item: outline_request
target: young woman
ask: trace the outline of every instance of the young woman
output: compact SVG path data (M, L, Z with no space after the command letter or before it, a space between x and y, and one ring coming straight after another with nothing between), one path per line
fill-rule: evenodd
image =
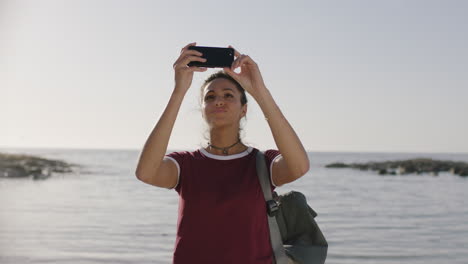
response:
M202 115L209 128L209 142L207 146L191 152L174 152L166 155L169 139L181 104L187 91L191 85L194 72L205 72L206 68L186 66L191 61L205 61L200 52L187 49L197 43L190 43L182 49L179 57L174 64L175 76L175 85L172 95L166 108L146 142L140 156L136 171L137 178L145 183L164 188L175 189L179 195L179 207L178 226L173 263L177 264L194 263L250 263L254 264L273 263L274 256L270 243L265 201L256 171L256 154L258 150L245 145L239 138L240 121L247 113L246 91L257 101L269 125L278 150L265 150L266 161L270 172L272 188L289 183L303 176L309 169L309 162L307 154L300 140L278 107L263 80L257 64L248 56L235 51L235 59L231 67L210 76L201 88L202 102ZM240 66L240 74L233 71Z

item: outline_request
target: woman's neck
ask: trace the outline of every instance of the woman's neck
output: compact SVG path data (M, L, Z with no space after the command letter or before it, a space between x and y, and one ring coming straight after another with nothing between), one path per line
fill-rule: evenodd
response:
M248 147L241 143L240 143L235 146L224 151L225 150L213 148L211 145L209 145L204 149L209 153L214 155L225 156L232 155L241 153L247 150L248 148Z
M238 130L226 129L210 129L210 138L209 145L205 148L209 153L217 155L231 155L243 152L248 148L240 141L239 137Z

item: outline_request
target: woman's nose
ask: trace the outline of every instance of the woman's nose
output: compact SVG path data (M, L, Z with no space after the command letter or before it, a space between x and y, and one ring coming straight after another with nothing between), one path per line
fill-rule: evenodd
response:
M218 97L215 102L215 105L218 106L223 106L224 104L224 100L223 99Z

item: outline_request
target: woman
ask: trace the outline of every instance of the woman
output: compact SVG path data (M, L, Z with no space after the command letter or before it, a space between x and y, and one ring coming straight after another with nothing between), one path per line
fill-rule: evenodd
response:
M240 121L247 113L246 91L255 99L261 108L273 134L278 150L266 150L265 154L271 177L272 189L295 180L304 175L309 169L309 162L307 154L300 140L282 113L265 85L257 64L248 56L235 51L235 59L231 67L210 76L202 87L202 114L209 127L210 142L207 147L191 152L174 152L165 156L171 132L184 96L191 85L194 72L204 72L207 68L186 66L191 61L205 61L200 52L187 49L197 43L190 43L182 49L179 57L174 64L175 76L175 85L172 95L166 108L146 142L137 164L136 175L139 180L152 185L176 190L179 195L179 211L178 226L173 263L177 264L194 263L272 263L274 256L269 239L269 232L264 197L259 183L255 165L257 150L242 143L239 138ZM240 74L233 71L240 66Z

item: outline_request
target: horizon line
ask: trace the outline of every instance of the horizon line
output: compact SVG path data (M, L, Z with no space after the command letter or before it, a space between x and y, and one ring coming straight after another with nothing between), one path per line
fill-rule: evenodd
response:
M309 149L305 151L312 154L313 152L320 153L387 153L416 154L421 154L425 153L432 154L468 154L468 152L460 151L455 151L450 152L446 151L429 151L431 152L423 151L401 151L379 150L309 150ZM137 151L141 151L143 148L126 148L118 147L114 148L106 147L97 147L93 148L89 147L28 147L0 146L0 152L2 149L35 150L104 150ZM177 151L188 150L190 149L172 148L168 148L167 151ZM199 148L193 148L194 150Z

